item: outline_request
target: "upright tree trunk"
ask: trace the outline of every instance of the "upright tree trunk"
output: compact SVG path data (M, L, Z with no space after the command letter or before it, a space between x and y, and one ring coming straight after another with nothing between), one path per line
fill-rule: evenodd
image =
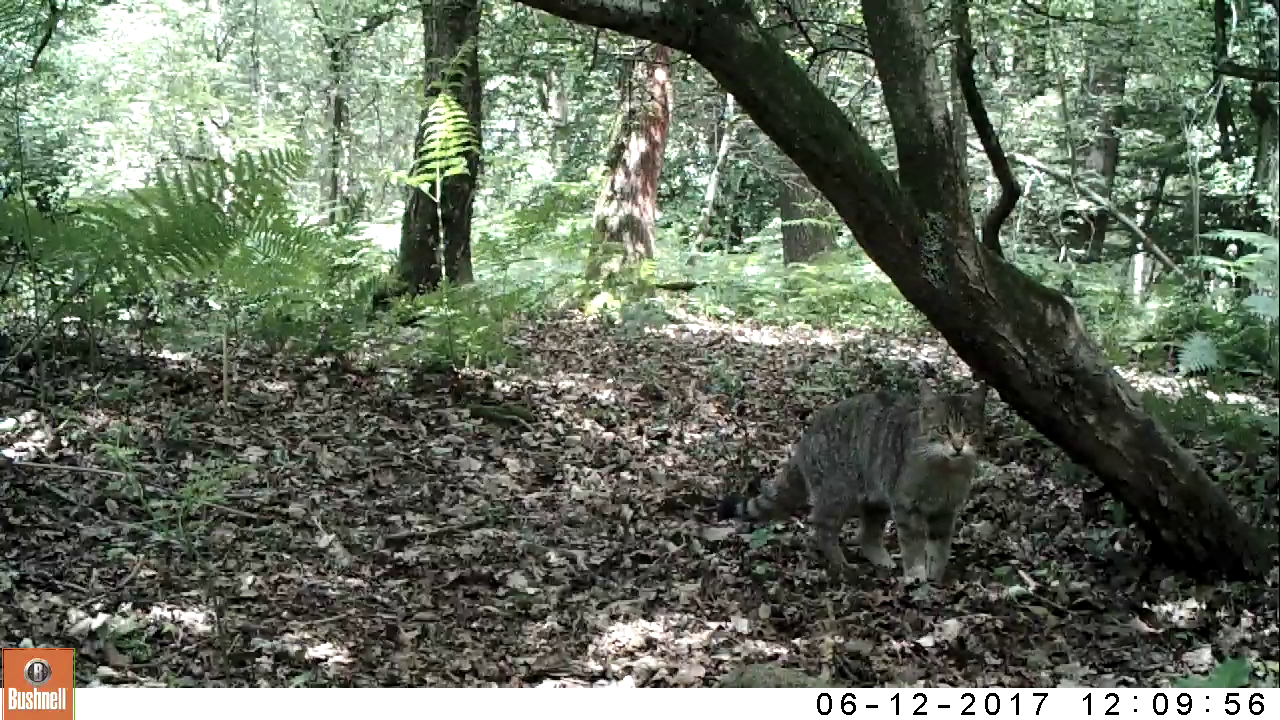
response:
M958 44L952 48L949 79L950 96L949 100L953 134L953 146L959 156L961 179L965 186L969 187L968 150L968 137L969 121L959 75L961 61ZM968 25L969 0L951 0L951 11L950 22L953 36L961 33L961 25Z
M829 205L799 169L793 166L794 171L780 177L779 208L782 224L781 228L784 264L804 263L835 248L837 231L829 214Z
M563 164L563 159L567 156L570 132L568 92L566 88L566 81L556 70L550 70L536 78L537 84L535 88L541 108L551 129L551 141L548 155L551 165L559 170Z
M901 187L864 137L757 23L746 0L700 0L639 4L622 0L521 0L565 18L638 36L687 52L735 96L744 111L799 166L839 212L869 256L885 271L909 301L922 311L976 373L1000 392L1000 397L1077 462L1093 470L1127 507L1165 557L1186 569L1255 577L1266 572L1270 553L1261 535L1241 520L1222 492L1196 463L1142 407L1141 400L1087 336L1071 304L1058 293L1039 284L977 241L967 198L963 197L959 166L937 70L929 58L922 0L863 0L863 11L897 146Z
M1258 214L1262 216L1260 225L1275 233L1280 230L1280 83L1254 81L1251 88L1249 107L1257 128L1256 151L1252 180L1253 206ZM1262 15L1255 21L1258 31L1259 64L1262 69L1274 72L1280 65L1280 49L1275 40L1280 29L1280 2L1269 0L1273 11Z
M326 199L328 225L334 225L344 219L347 202L348 179L347 175L350 128L350 116L346 82L351 56L349 35L339 35L335 37L326 37L329 79L329 136L326 175Z
M708 179L694 240L692 248L700 252L706 243L712 220L721 177L732 147L739 116L735 115L732 95L725 95L723 123L717 122L720 134L715 163Z
M472 281L471 232L474 193L478 181L480 146L478 141L474 150L466 153L467 173L446 177L441 184L439 205L421 188L410 188L404 215L400 248L400 274L413 292L427 292L437 288L442 271L451 283L464 284ZM420 156L425 136L427 111L444 84L465 110L476 139L481 137L481 86L478 49L480 18L480 0L447 0L422 3L425 58L425 102L415 143L415 158Z
M396 10L385 10L367 16L352 29L349 24L356 19L340 10L335 17L325 17L318 5L311 4L313 15L319 26L319 32L325 51L328 76L327 92L329 123L325 165L323 178L327 223L333 225L345 218L351 208L349 155L351 140L348 78L354 51L361 37L369 35L395 17ZM255 53L255 89L260 92L260 74ZM262 102L259 97L258 108L261 124Z
M670 73L671 49L659 45L653 47L639 59L623 84L620 116L611 139L604 184L595 209L595 236L588 260L586 277L593 281L618 272L623 268L654 256L657 191L671 120L673 89Z
M1087 144L1079 150L1077 166L1084 170L1080 181L1087 183L1104 198L1110 201L1119 157L1120 142L1117 133L1122 118L1121 109L1127 76L1127 68L1120 59L1114 58L1115 50L1105 46L1105 34L1098 30L1092 43L1094 58L1105 58L1094 62L1086 62L1086 75L1082 93L1083 125ZM1105 209L1098 207L1088 213L1078 231L1077 246L1086 248L1087 259L1100 260L1111 217Z
M830 208L801 169L788 159L780 164L782 169L777 173L778 191L778 209L780 217L784 264L804 263L836 247L836 229L829 224ZM783 47L794 37L806 35L801 19L809 16L810 0L791 0L787 4L775 3L770 6L766 23L774 28L773 36ZM822 62L810 66L810 76L821 77Z

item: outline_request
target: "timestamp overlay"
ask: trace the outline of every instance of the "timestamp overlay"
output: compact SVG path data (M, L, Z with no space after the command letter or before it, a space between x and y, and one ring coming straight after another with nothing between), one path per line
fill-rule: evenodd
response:
M1210 688L1164 689L1107 689L1057 688L1043 690L965 689L894 689L785 691L798 701L803 696L808 700L808 708L794 708L818 718L856 717L861 718L1054 718L1122 718L1136 720L1152 718L1268 718L1280 720L1280 689L1214 689Z

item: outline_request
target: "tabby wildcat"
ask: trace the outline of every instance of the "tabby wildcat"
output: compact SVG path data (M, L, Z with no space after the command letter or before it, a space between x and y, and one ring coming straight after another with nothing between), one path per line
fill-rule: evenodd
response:
M791 458L772 481L765 482L760 495L747 499L731 494L721 499L720 518L743 517L759 520L780 520L808 503L811 523L815 526L815 544L825 556L833 579L847 578L852 573L840 544L840 533L849 518L857 514L861 520L859 543L864 557L878 566L895 567L882 540L887 520L892 517L897 528L906 580L942 580L949 556L957 517L967 500L977 464L977 452L985 431L986 385L966 394L937 394L921 381L918 393L875 392L859 395L815 411L809 428L793 448Z

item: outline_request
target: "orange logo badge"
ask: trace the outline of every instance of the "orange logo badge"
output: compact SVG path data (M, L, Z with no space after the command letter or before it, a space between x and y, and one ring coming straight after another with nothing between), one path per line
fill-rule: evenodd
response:
M4 648L0 654L0 670L4 679L0 686L4 695L0 700L0 720L73 720L74 650L69 648Z

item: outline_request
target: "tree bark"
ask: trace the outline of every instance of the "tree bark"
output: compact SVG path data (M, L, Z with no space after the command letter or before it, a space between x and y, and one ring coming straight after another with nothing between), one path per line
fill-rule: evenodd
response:
M784 159L776 176L778 184L778 207L781 224L781 234L784 264L804 263L836 247L836 229L828 224L830 208L800 169L788 159ZM796 37L806 37L801 17L809 17L809 0L791 0L772 5L765 24L773 27L773 36L783 46ZM809 77L821 77L821 63L810 63Z
M950 15L951 31L955 39L952 51L952 60L950 67L949 97L953 136L953 146L959 155L961 181L967 188L969 184L968 155L968 131L969 125L961 77L966 63L972 68L972 57L965 57L966 44L961 38L967 40L967 51L972 52L968 17L969 9L969 0L951 0Z
M782 222L781 229L784 264L804 263L836 247L836 229L828 216L830 211L828 205L800 170L793 167L792 172L780 174L779 210Z
M1072 305L978 243L967 198L963 197L956 151L936 65L929 60L921 0L866 0L862 3L873 54L896 139L901 187L865 138L756 22L746 1L702 0L632 3L621 0L521 0L570 20L642 37L690 54L736 97L741 107L832 203L865 250L983 380L999 391L1001 398L1077 462L1094 470L1110 491L1124 503L1168 561L1189 571L1255 577L1266 572L1270 555L1261 534L1242 521L1225 496L1198 465L1143 408L1138 394L1121 378L1084 331Z
M588 280L598 280L654 256L657 206L657 190L670 128L673 99L673 88L670 72L671 49L656 44L637 60L629 81L623 84L620 117L610 141L605 181L596 205L594 239L588 260L586 276Z
M477 143L465 156L468 173L448 176L441 182L439 204L421 188L410 188L404 215L400 248L400 273L413 293L430 292L438 287L442 274L454 285L472 282L471 231L474 194L480 170L481 130L481 83L478 58L478 37L480 22L479 0L449 0L422 3L425 61L423 121L427 119L427 110L445 85L465 110ZM426 122L420 122L415 141L415 158L420 156L425 138Z
M1256 150L1252 180L1252 207L1260 216L1261 226L1269 229L1273 234L1280 230L1280 87L1275 78L1266 83L1255 79L1251 87L1249 107L1257 129ZM1271 73L1274 78L1280 71L1280 50L1275 41L1280 25L1280 2L1271 0L1272 12L1260 15L1256 20L1259 60L1262 71ZM1220 66L1227 61L1220 58Z
M330 118L326 186L327 223L334 226L344 219L349 182L348 171L348 157L350 141L350 115L346 83L351 55L349 36L341 35L331 39L326 37L329 79L329 110Z

